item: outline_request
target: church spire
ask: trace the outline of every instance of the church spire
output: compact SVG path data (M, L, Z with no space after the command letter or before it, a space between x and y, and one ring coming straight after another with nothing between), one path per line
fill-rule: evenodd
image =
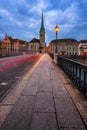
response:
M43 12L42 10L42 15L41 22L41 26L40 31L44 31L45 33L44 23Z
M44 49L45 45L45 31L44 24L43 11L42 12L41 23L40 32L39 30L40 36L40 43L42 48Z

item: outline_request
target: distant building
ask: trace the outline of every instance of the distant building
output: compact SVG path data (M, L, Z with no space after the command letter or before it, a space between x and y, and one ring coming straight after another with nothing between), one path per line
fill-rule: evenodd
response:
M0 57L2 54L2 41L0 39Z
M77 40L73 39L59 39L55 40L52 40L49 45L48 50L50 53L54 54L55 52L56 46L57 44L57 53L61 55L79 55L79 42L78 44Z
M29 43L28 50L31 51L36 52L40 52L40 47L41 45L39 39L33 38Z
M86 55L87 57L87 40L81 40L79 43L80 55Z
M0 39L0 50L2 50L2 41Z
M18 39L14 39L11 37L10 37L6 34L3 40L2 41L2 49L3 47L2 52L5 53L16 53L26 51L28 50L28 45L25 41Z

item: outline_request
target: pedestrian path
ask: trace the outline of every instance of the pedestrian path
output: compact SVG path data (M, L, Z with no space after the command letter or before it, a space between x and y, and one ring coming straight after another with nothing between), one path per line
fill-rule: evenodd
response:
M10 99L11 101L10 105L12 105L12 108L3 122L1 126L0 130L86 130L86 128L76 108L71 99L69 94L66 90L63 83L62 82L60 76L56 70L54 65L53 65L52 61L48 55L49 54L44 54L41 58L37 65L31 74L28 73L30 73L29 71L23 79L25 84L21 92L20 91L20 95L15 103L12 102L13 99Z

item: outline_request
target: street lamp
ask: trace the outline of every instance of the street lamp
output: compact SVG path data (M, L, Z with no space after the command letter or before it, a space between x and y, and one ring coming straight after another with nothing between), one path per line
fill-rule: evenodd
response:
M55 53L57 53L57 38L59 37L57 37L59 29L59 28L56 24L56 28L55 26L54 30L56 33L56 48Z

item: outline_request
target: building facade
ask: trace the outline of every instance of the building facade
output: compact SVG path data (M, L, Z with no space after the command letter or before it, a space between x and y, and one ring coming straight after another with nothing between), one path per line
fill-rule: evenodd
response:
M56 49L56 44L57 46L57 53L60 55L79 55L79 42L78 44L77 40L73 39L59 39L55 40L52 40L49 45L48 50L48 52L54 54Z
M28 49L28 45L25 41L18 39L14 39L11 37L10 37L6 34L3 40L2 41L2 53L6 53L7 54L12 53L16 53L24 51L27 51Z
M80 55L84 55L87 56L87 40L81 40L79 43Z
M29 43L28 50L32 52L40 52L40 43L39 39L35 38L33 38Z

